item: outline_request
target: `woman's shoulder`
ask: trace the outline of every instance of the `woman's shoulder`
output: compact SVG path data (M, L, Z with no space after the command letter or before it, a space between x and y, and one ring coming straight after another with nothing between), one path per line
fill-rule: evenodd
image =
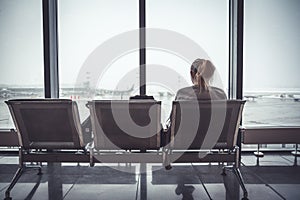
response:
M208 99L215 100L223 100L227 99L227 97L225 93L222 89L216 87L210 86L208 92L202 92L200 93L199 87L195 86L188 86L190 87L185 87L178 90L176 96L175 100L195 100L199 99L204 100L210 100Z
M192 86L187 86L189 87L185 87L178 90L177 93L181 93L193 91L194 89L194 87Z
M211 86L210 88L210 92L214 99L221 99L219 100L223 99L227 99L227 95L225 94L224 90L223 90L220 88Z
M182 88L177 91L176 98L174 99L179 100L184 100L193 99L197 99L196 95L195 94L195 88L193 86L190 86Z

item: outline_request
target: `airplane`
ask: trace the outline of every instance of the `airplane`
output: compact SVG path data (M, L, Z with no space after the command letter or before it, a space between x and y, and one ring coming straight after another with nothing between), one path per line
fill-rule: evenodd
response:
M0 87L0 98L9 99L7 98L26 97L43 97L44 88L35 88L27 87L29 88L19 87ZM92 89L86 88L61 88L60 91L60 96L68 97L75 96L81 96L83 97L90 96L91 92L94 92L90 90ZM115 96L122 95L130 95L134 90L134 84L130 89L126 90L115 90L101 89L97 89L94 91L96 96L97 95L102 96L107 95L111 95Z
M5 98L20 97L38 96L41 96L43 92L43 88L21 88L23 87L17 88L9 88L5 87L1 88L0 89L0 98Z
M71 98L90 97L93 95L98 96L103 96L107 95L114 96L119 96L130 95L134 90L134 85L132 85L132 86L130 89L126 90L116 90L102 89L98 89L92 90L92 89L87 87L79 88L62 88L60 94L60 96L70 96Z
M255 101L258 97L259 96L249 95L244 95L245 100L250 101Z

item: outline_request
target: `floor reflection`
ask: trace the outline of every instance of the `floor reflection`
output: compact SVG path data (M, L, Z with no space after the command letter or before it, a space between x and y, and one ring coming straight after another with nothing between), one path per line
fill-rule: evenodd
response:
M38 188L40 185L42 177L43 176L39 175L36 183L30 192L27 196L27 197L24 198L24 200L31 200L36 192ZM50 200L50 197L49 198Z
M240 187L238 181L233 173L228 171L226 176L221 175L223 165L217 165L211 166L207 165L195 166L191 165L189 166L175 166L169 171L160 170L156 170L156 167L153 167L152 180L152 185L148 185L148 187L158 186L157 189L158 191L160 185L176 185L175 192L174 192L179 198L184 200L191 199L214 199L211 194L216 193L215 188L209 189L206 187L216 183L226 189L222 195L222 199L231 200L240 199ZM199 192L203 193L202 194L201 198L199 198ZM222 193L223 191L221 190L217 193Z
M176 188L175 191L176 195L182 195L182 200L194 200L193 193L195 189L195 187L190 185L187 186L183 183L179 183Z
M196 165L192 164L178 165L174 165L171 170L166 170L158 164L137 164L127 165L123 164L111 166L97 165L93 168L86 165L77 166L77 163L71 164L62 164L56 163L47 165L44 163L42 176L37 175L38 170L27 170L22 176L11 193L12 199L56 199L77 200L84 199L114 199L131 200L166 199L179 200L220 199L233 200L242 198L239 184L234 174L228 171L226 176L219 175L222 171L222 165L216 163L209 165ZM243 158L245 165L241 169L249 194L249 199L299 199L300 193L300 166L293 166L294 158L287 155L279 156L267 156L260 159L260 166L256 166L256 158L251 156L247 159ZM0 199L4 199L4 194L9 182L17 169L17 162L12 164L7 164L7 161L2 162L0 157Z

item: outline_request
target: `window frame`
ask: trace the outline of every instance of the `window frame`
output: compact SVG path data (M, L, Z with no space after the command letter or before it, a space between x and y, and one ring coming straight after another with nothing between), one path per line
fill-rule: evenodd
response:
M57 9L58 0L42 0L43 32L44 64L44 89L45 98L59 98L59 93L58 52L58 28L57 19L58 7ZM229 0L229 64L228 62L229 72L228 93L229 99L243 99L243 39L244 29L244 0ZM139 7L140 49L140 95L142 96L146 95L146 70L145 66L146 62L146 33L143 28L146 28L146 0L139 0ZM239 134L238 141L239 147L241 144L241 134ZM281 131L285 131L283 127Z
M229 99L243 99L243 66L244 36L244 0L229 0L229 61L228 65L229 69L228 77L228 93ZM45 78L45 98L59 98L58 52L57 23L57 0L43 0L43 22L44 30L43 28L44 44L44 50ZM146 33L145 28L147 28L146 21L146 0L139 0L139 43L140 47L139 54L139 75L140 83L139 88L140 96L146 96ZM239 132L237 144L241 149L242 139L242 133Z
M243 90L242 92L243 84L243 26L244 4L244 0L229 0L229 72L228 93L230 99L243 99ZM43 0L43 26L44 48L44 60L45 98L59 98L59 93L58 52L58 37L57 6L57 0ZM140 96L146 96L146 33L145 28L147 28L146 23L146 0L139 0L139 27L140 31L139 35L140 47L139 56L140 70L139 80L140 78Z

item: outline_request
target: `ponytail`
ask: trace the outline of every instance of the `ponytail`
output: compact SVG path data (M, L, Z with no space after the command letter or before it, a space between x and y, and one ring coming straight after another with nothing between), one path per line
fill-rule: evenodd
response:
M209 87L207 83L201 74L197 72L195 76L198 87L199 85L200 93L202 93L204 91L205 92L209 90Z
M195 81L196 83L199 87L200 93L205 92L209 90L208 79L206 78L206 74L208 70L207 67L209 67L213 66L211 62L207 60L201 59L196 59L192 65L193 70L195 74Z

